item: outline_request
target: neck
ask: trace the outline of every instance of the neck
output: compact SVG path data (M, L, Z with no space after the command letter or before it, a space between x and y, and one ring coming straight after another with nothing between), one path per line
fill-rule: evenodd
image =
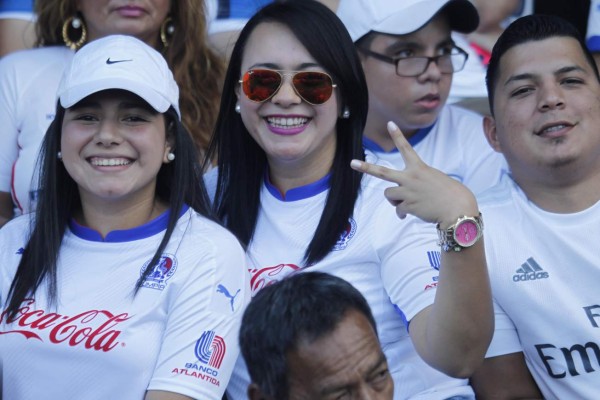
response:
M562 171L547 175L543 178L539 179L527 179L513 175L514 179L519 185L530 200L539 207L549 212L569 214L582 211L596 204L600 199L600 169L599 171L581 179L574 179L574 177L570 172Z
M104 239L110 231L131 229L142 225L157 217L168 209L168 205L155 198L151 198L132 204L129 202L121 205L119 201L105 202L101 202L85 201L82 197L82 211L74 216L77 222L84 226L88 227L97 231L101 234Z

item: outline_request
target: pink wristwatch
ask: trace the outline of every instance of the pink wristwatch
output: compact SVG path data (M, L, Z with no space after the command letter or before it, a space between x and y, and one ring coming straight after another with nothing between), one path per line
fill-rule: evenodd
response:
M452 251L458 252L467 247L473 246L482 236L483 230L483 222L481 212L479 215L474 217L460 216L455 223L446 229L440 229L439 222L437 226L439 239L439 244L443 250L447 252Z

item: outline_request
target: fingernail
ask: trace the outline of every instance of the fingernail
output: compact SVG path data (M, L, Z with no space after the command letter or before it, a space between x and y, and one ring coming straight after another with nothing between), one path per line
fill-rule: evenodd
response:
M355 160L355 159L351 161L350 166L353 168L360 168L362 164L362 162L358 160Z
M387 124L388 131L389 130L397 130L398 128L398 127L394 122L390 121Z

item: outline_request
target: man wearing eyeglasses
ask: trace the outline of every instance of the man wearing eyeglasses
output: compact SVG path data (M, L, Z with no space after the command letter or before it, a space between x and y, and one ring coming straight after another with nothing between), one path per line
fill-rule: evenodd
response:
M468 57L466 52L455 45L450 32L470 33L476 29L479 19L476 8L467 0L341 0L337 13L346 26L360 54L369 90L369 111L364 134L364 147L400 169L404 169L404 163L386 128L388 121L395 121L423 161L465 184L476 194L496 183L506 165L503 157L489 148L483 132L482 116L462 108L446 104L451 86L453 74L462 70Z

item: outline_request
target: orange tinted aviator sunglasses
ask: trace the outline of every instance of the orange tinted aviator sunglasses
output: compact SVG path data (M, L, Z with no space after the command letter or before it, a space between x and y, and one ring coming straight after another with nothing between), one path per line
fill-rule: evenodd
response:
M332 77L323 72L313 71L292 71L286 72L277 70L265 69L251 69L246 72L240 81L243 91L247 98L255 102L265 102L275 95L282 85L284 75L290 75L292 78L292 85L296 94L309 104L314 105L319 105L324 103L331 97L333 90L337 85L333 83Z

